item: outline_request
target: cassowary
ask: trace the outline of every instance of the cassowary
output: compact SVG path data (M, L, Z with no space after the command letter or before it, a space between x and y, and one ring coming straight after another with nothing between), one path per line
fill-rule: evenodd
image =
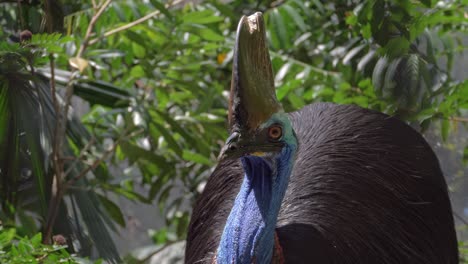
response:
M205 189L195 206L189 227L186 249L185 263L251 264L280 263L309 263L313 264L332 263L404 263L445 264L458 263L457 241L447 187L435 155L423 137L405 123L387 115L355 106L326 103L313 104L293 113L284 113L275 95L272 70L267 48L264 24L261 12L242 18L238 28L234 57L229 114L230 135L221 151L219 164L207 182Z

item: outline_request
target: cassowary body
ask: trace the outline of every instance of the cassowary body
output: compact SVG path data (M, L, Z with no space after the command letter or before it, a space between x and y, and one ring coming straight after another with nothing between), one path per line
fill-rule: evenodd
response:
M187 239L186 263L315 263L458 263L458 253L451 208L446 185L436 157L422 136L401 121L383 114L358 107L323 103L310 105L292 114L273 113L257 122L250 118L252 106L236 105L245 103L245 94L236 95L236 87L249 87L247 82L233 73L234 87L231 99L234 103L231 119L231 135L222 153L231 153L231 158L222 159L207 183L204 191L194 208ZM276 137L275 130L280 126L281 137Z

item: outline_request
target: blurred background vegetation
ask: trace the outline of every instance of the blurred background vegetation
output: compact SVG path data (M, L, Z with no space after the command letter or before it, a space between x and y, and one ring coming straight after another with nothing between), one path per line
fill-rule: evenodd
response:
M394 115L406 121L423 134L437 153L449 185L462 257L468 263L468 212L468 108L467 53L468 1L402 0L308 0L209 1L157 0L125 1L97 0L83 1L61 0L0 0L0 242L0 263L39 263L73 262L177 263L183 259L183 242L193 203L202 190L216 162L216 157L227 135L226 124L227 100L231 74L231 59L236 27L241 16L260 10L265 13L278 97L287 111L293 111L313 102L333 102L343 104L355 104Z

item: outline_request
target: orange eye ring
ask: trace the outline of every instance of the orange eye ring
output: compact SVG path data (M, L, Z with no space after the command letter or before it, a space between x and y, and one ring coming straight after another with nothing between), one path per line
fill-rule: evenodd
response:
M282 136L282 127L277 125L272 125L274 126L269 127L268 131L268 135L270 139L277 140L281 138Z

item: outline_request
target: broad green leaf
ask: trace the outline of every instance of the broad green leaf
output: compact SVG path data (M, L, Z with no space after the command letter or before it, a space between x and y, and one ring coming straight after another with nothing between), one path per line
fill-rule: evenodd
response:
M98 194L97 196L99 199L102 205L106 210L108 214L112 217L113 220L121 226L125 228L126 224L124 216L121 211L120 207L117 205L112 201L106 197Z
M297 10L290 5L286 4L282 6L293 20L297 26L298 26L301 31L306 31L307 29L304 21L302 17L297 11L295 11Z
M432 1L430 0L420 0L420 2L424 4L426 7L430 8L432 5Z
M269 22L269 30L271 33L273 44L277 48L285 48L287 45L288 40L289 42L286 26L283 19L282 15L279 11L278 8L274 8L268 13L268 17L271 22Z
M365 55L362 57L357 66L357 70L359 71L363 71L370 61L374 58L376 54L376 50L369 50L369 52Z
M355 47L348 52L343 59L343 63L344 65L348 65L353 58L358 54L365 48L368 46L364 44L362 44Z
M173 185L171 184L167 184L163 189L160 194L158 198L158 205L160 210L163 211L165 206L166 201L169 197L171 191L173 187Z
M169 146L178 156L182 156L182 150L177 142L174 138L173 135L171 135L169 130L167 129L162 125L156 122L151 122L149 127L151 135L156 135L158 131L161 134L167 142ZM157 138L154 139L157 140Z
M141 65L137 65L133 67L132 67L130 71L130 74L132 78L141 78L146 76L144 75L146 75L142 66Z
M203 28L198 31L199 36L203 39L210 41L223 41L224 39L224 37L214 31L209 28Z
M134 54L136 58L140 58L141 59L145 57L146 55L146 51L145 47L135 42L133 42L131 43L132 47L133 54Z
M184 14L183 18L182 19L184 24L208 24L218 22L223 20L225 18L218 16L214 15L212 11L210 10L202 10L204 11L199 11L191 12Z
M296 80L292 80L281 86L276 90L276 94L279 101L283 100L288 94L299 86L301 85L302 81L299 79L294 79Z
M13 228L4 229L3 227L0 227L0 250L2 249L11 242L14 238L16 234L16 230Z
M112 84L100 81L90 81L84 80L76 83L75 86L75 95L76 95L89 102L91 105L98 104L109 107L124 106L128 105L130 98L130 96L128 92L112 85Z
M172 19L173 17L169 10L164 6L164 4L157 0L150 0L151 4L153 5L159 10L167 17Z
M212 165L212 161L204 156L200 154L187 150L183 150L183 154L182 157L184 160L191 161L202 164L207 165Z
M119 144L122 150L127 156L128 157L130 162L133 163L137 162L140 159L146 160L152 162L157 165L161 168L163 169L167 168L170 164L168 164L165 158L152 152L153 151L146 150L135 145L127 141L123 141Z
M382 89L384 85L385 72L388 66L388 60L386 56L384 56L379 59L374 68L372 76L372 83L376 92L376 94L381 95L382 93Z
M406 60L405 67L406 65L405 73L407 76L409 80L406 85L407 88L408 86L408 92L412 97L416 97L418 94L421 88L420 81L420 61L418 56L414 54L411 54ZM416 98L414 99L418 99L420 98Z
M399 94L399 95L395 93L397 87L396 86L396 73L401 61L401 57L396 59L392 60L388 66L388 67L385 74L385 78L382 90L382 94L383 98L391 98L394 96L403 96L405 95Z
M407 38L401 37L396 37L398 38L393 38L389 40L385 47L385 54L391 58L395 58L399 56L401 56L407 53L410 45L410 43Z

